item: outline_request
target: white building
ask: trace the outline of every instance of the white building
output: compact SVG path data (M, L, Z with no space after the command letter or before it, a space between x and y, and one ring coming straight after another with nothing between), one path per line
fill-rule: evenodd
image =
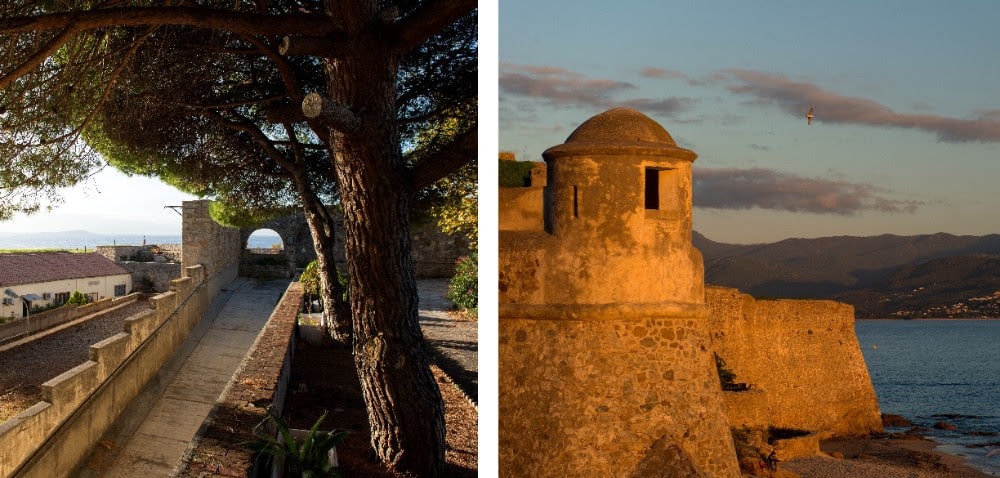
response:
M0 319L22 318L32 307L42 307L67 301L74 291L78 291L95 301L101 298L123 296L132 290L131 274L119 265L97 253L78 254L63 252L23 253L0 254Z

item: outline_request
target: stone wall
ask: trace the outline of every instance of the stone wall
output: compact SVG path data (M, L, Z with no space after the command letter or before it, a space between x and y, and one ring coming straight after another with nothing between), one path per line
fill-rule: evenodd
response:
M83 306L71 305L65 305L55 309L30 315L30 320L22 318L6 323L0 324L0 343L17 336L29 336L36 333L88 315L105 311L111 308L125 305L138 300L138 294L131 294L126 296L112 298L108 297Z
M609 308L602 317L587 315L587 320L534 320L501 317L499 344L499 415L501 422L499 433L501 476L694 476L739 477L730 429L722 413L723 406L718 379L707 351L708 339L704 318L691 318L689 311L661 312L657 318L624 317Z
M183 267L187 268L198 263L204 267L206 277L213 277L228 270L237 270L241 258L242 246L239 229L225 227L215 222L209 214L209 201L205 200L184 201L182 205L183 216L182 221Z
M95 252L115 262L135 261L137 256L144 255L149 257L149 261L154 262L173 262L180 263L182 260L182 245L111 245L97 246Z
M464 236L446 234L439 229L435 222L411 227L411 251L415 278L449 278L454 275L456 262L470 253L468 241Z
M421 278L448 278L454 274L454 268L458 259L470 253L468 241L463 236L444 234L433 220L418 224L411 223L411 251L415 277ZM265 223L256 228L245 228L240 231L241 248L245 249L247 240L252 233L261 229L272 229L281 236L284 247L284 253L293 267L302 267L316 257L309 229L303 214L297 213L290 216ZM338 267L342 272L346 272L346 257L344 247L344 233L343 214L338 211L332 211L337 236L334 247L334 256Z
M499 401L499 463L501 476L678 476L739 477L740 473L709 342L708 307L704 304L703 261L691 242L691 165L696 153L678 147L664 128L635 110L615 109L585 121L563 144L546 150L546 189L528 188L526 193L501 193L501 207L512 208L501 215L498 265Z
M153 292L164 292L169 290L170 282L175 279L181 277L181 264L177 263L158 263L136 262L119 262L118 265L129 271L132 275L132 281L133 287L136 291L142 286L144 277L151 280L153 285Z
M152 376L156 374L199 320L210 302L209 291L220 286L208 282L200 265L185 269L185 277L173 281L172 291L151 298L154 308L124 320L124 331L91 346L90 360L42 384L44 400L36 404L0 425L0 442L5 443L0 452L0 476L44 477L69 475Z
M725 392L725 402L730 421L734 427L766 428L771 427L798 429L835 435L860 435L883 431L876 396L855 334L853 308L847 304L822 300L757 300L734 289L710 286L706 290L706 302L711 309L710 330L711 347L736 375L735 382L750 384L751 390L743 392Z

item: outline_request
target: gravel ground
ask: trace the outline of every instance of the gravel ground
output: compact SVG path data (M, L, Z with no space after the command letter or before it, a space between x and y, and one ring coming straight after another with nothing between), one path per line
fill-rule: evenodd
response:
M0 353L0 422L42 399L41 384L78 365L89 360L89 346L104 339L124 331L124 319L149 308L149 302L141 299L133 303L73 326Z
M448 279L418 279L417 284L420 301L419 306L420 325L425 338L434 350L436 363L469 398L474 403L478 404L478 322L469 320L460 320L447 312L454 309L453 303L446 298Z

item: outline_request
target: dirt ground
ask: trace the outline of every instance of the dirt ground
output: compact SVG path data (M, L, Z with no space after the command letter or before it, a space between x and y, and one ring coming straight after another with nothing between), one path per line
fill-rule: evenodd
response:
M379 462L370 444L370 430L356 370L350 350L311 346L300 341L295 353L292 376L285 408L285 418L293 428L310 428L325 410L328 414L324 422L324 428L347 428L352 432L337 448L341 474L346 477L361 477L388 478L397 476ZM433 367L445 404L446 425L447 431L446 476L461 478L477 476L478 432L478 410L438 367Z

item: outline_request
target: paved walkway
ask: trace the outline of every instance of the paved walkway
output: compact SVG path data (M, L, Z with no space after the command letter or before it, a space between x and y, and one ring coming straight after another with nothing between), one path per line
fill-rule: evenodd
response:
M239 278L228 285L218 296L172 360L134 402L100 443L86 466L78 475L84 477L164 477L169 476L256 338L288 283L279 281L261 284L249 279Z
M425 339L431 345L435 355L435 362L474 403L478 404L478 322L455 320L446 311L455 307L446 297L449 279L417 279L419 299L419 319Z
M81 478L167 477L175 467L267 320L288 283L280 281L263 284L240 277L223 289L173 358L133 402L101 441L86 464L73 475ZM420 323L425 336L435 352L435 361L473 401L477 403L477 322L453 320L446 312L453 305L446 299L447 279L418 280Z

